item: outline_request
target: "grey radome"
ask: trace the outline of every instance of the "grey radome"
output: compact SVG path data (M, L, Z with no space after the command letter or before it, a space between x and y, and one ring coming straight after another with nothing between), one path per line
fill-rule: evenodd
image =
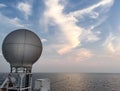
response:
M33 64L38 60L41 55L42 51L42 44L40 38L34 33L33 32L26 29L19 29L17 30L16 30L8 34L4 40L2 46L2 51L4 56L7 61L8 62L9 62L12 67L32 67Z

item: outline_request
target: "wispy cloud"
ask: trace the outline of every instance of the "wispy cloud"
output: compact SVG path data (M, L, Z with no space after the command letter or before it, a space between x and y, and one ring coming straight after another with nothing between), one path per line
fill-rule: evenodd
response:
M104 7L109 9L109 6L110 8L113 4L114 0L100 0L100 2L89 7L82 10L74 11L76 12L72 12L68 15L79 17L80 17L84 14L89 13L91 14L91 17L96 18L97 18L98 15L99 17L99 13L98 13L93 10L99 7L103 7L102 8Z
M94 53L93 55L92 51L89 50L84 48L80 48L82 49L76 49L78 50L74 53L76 54L73 59L73 60L77 61L77 62L86 60L94 56Z
M2 53L0 51L0 56L2 56Z
M59 4L59 0L53 0L55 1L50 0L46 0L46 3L45 1L47 8L47 9L45 13L45 17L47 17L53 19L53 23L54 22L58 24L60 29L63 33L65 36L66 40L67 40L65 44L61 45L64 46L57 52L61 54L68 52L70 49L74 48L79 45L80 41L79 42L79 37L82 31L82 28L81 28L77 26L76 27L75 21L77 20L73 17L68 17L68 16L63 14L62 12L64 8L65 7ZM54 8L55 7L57 8Z
M62 44L61 43L61 47L58 51L59 54L64 54L71 51L72 49L77 47L83 44L80 43L83 41L91 42L99 40L99 37L96 35L100 35L96 32L94 33L92 30L96 27L102 23L98 23L94 25L90 26L90 27L87 31L83 26L82 28L79 24L79 27L76 23L80 20L77 17L83 18L83 15L86 14L90 14L93 19L95 19L99 16L99 12L95 12L94 9L96 9L98 7L103 7L104 5L104 9L107 9L112 5L113 1L114 0L102 0L98 3L82 10L79 10L71 12L68 14L64 14L63 11L65 7L65 6L59 3L59 0L45 0L45 4L47 8L44 14L45 20L46 18L48 25L50 21L52 21L58 25L59 26L59 30L61 30L63 34L66 41Z
M116 55L120 54L120 39L119 35L110 33L106 40L105 41L103 45L108 51L109 52L114 54L118 54Z
M16 18L10 19L9 20L10 23L19 27L25 27L25 25L21 23L20 22L20 18L19 20L16 16Z
M20 11L24 13L26 18L27 19L30 14L31 16L31 7L32 9L31 5L27 4L29 3L20 2L17 7Z
M1 22L2 20L1 25L3 24L7 25L7 23L10 27L14 26L15 27L22 27L20 28L25 27L26 27L26 25L21 23L21 20L18 18L17 17L13 18L9 18L5 16L0 13L0 20ZM12 26L10 26L11 24Z
M1 3L0 4L0 8L7 7L5 4Z
M103 62L107 61L106 62L108 61L109 63L112 62L112 65L115 64L115 68L118 63L119 65L119 61L120 57L119 59L120 55L120 36L119 35L120 31L117 33L113 33L111 32L107 37L103 44L104 51L103 54L101 54L100 58L102 58L102 60L106 60Z
M46 40L48 39L43 39L45 38L41 39L41 40L43 43L48 41Z

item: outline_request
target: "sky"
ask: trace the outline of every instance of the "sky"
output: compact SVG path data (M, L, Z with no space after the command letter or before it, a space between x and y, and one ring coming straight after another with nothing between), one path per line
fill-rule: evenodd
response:
M2 45L3 40L7 34L17 29L23 28L28 29L36 33L40 38L42 42L43 46L43 50L42 54L40 58L33 66L32 72L82 72L89 73L94 72L101 73L120 73L120 35L119 37L120 31L120 13L119 8L120 10L120 0L13 0L0 0L0 48ZM3 57L1 49L0 50L0 72L9 72L10 66Z

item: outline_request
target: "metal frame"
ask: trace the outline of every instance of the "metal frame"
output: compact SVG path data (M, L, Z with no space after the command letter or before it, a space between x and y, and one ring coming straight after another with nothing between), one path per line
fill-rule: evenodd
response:
M31 69L29 68L19 68L11 67L11 71L8 75L8 76L1 86L0 88L2 89L5 88L6 90L7 91L13 91L11 90L20 91L32 91L32 76ZM12 78L12 77L17 78L18 81L15 86L13 85L14 86L9 86L11 82ZM14 76L18 75L17 76L17 77ZM27 80L27 84L26 82Z

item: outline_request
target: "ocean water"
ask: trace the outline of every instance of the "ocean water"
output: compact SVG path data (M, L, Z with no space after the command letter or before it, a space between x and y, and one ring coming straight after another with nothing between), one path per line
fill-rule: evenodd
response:
M34 85L34 81L37 79L45 78L49 78L51 82L51 90L49 91L120 91L120 74L116 74L104 73L89 73L85 74L75 73L34 73L33 76L33 83ZM7 75L8 74L2 73L0 75L0 82L1 84L3 80L4 80ZM33 87L34 89L34 86Z

